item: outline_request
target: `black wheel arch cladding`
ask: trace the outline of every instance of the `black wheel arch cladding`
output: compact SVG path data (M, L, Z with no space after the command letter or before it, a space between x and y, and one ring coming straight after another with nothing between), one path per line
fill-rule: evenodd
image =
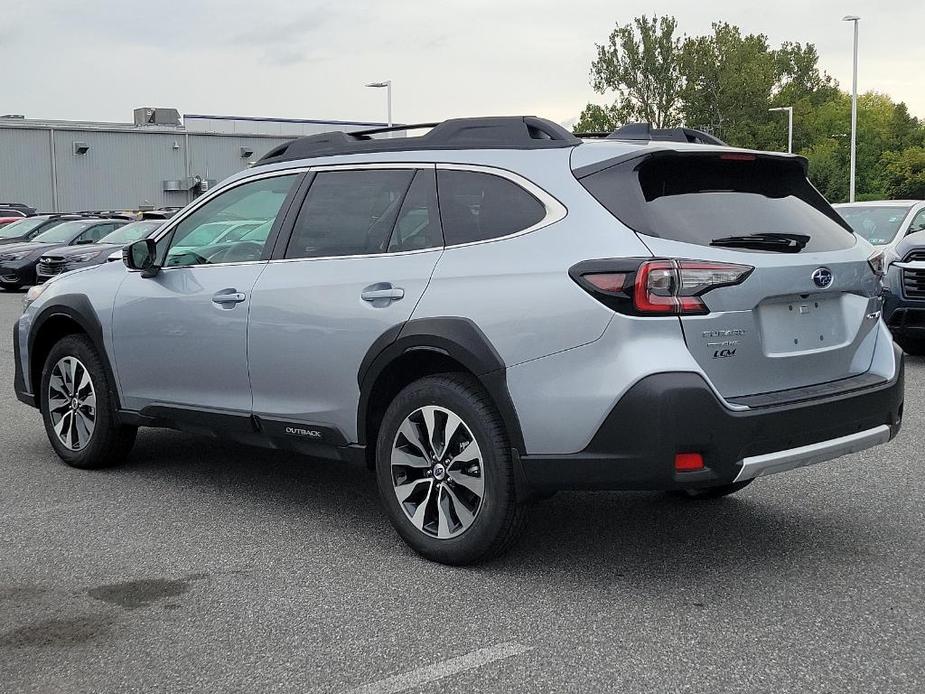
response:
M507 385L505 364L487 337L472 320L462 317L437 317L414 319L388 329L372 344L361 363L357 376L360 393L358 409L358 437L361 444L373 444L365 439L370 398L377 380L389 365L402 356L418 351L440 354L458 363L475 377L490 396L503 420L512 447L519 452L524 452L523 435Z
M33 321L28 338L29 372L30 385L33 391L37 391L36 374L40 377L43 364L38 362L36 356L37 341L43 329L50 321L62 319L72 322L92 343L103 364L108 382L111 386L111 394L118 408L119 398L110 357L104 345L102 327L97 314L88 298L81 294L66 294L55 298L54 304L43 308Z

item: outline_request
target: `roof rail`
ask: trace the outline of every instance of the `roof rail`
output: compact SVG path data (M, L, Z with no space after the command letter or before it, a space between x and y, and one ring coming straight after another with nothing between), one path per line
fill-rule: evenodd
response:
M613 139L635 141L665 141L726 146L726 143L705 132L687 127L682 127L658 129L652 128L651 123L643 122L627 123L608 135L606 139Z
M403 125L349 132L335 131L299 138L273 148L256 163L260 165L320 156L374 152L468 149L547 149L569 147L581 144L580 140L561 126L551 121L533 116L503 116L497 117L463 118L451 119L438 123ZM380 138L371 137L378 134L419 129L430 128L429 132L420 136Z

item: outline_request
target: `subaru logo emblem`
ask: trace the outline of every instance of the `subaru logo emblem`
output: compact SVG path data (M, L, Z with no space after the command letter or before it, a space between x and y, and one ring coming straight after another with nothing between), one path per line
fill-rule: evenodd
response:
M827 288L833 283L833 273L827 267L820 267L813 272L811 277L816 286L820 288Z

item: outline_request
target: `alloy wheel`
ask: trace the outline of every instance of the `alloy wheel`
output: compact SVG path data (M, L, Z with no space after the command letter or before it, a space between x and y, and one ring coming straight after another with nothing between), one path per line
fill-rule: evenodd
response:
M71 355L60 359L52 369L48 389L48 409L54 431L59 441L70 450L79 451L87 446L95 429L96 415L96 396L94 386L89 372L79 360Z
M391 475L394 491L402 509L415 528L431 537L446 539L460 535L472 525L481 507L485 491L483 461L479 446L470 428L458 415L446 408L438 406L426 406L417 409L405 418L398 430L391 449Z

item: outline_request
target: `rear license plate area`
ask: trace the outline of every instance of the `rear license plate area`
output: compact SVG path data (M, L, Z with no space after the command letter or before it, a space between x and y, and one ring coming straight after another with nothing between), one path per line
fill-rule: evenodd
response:
M846 327L841 295L811 295L762 303L758 308L763 351L770 356L817 350L835 347L844 344L846 337Z

